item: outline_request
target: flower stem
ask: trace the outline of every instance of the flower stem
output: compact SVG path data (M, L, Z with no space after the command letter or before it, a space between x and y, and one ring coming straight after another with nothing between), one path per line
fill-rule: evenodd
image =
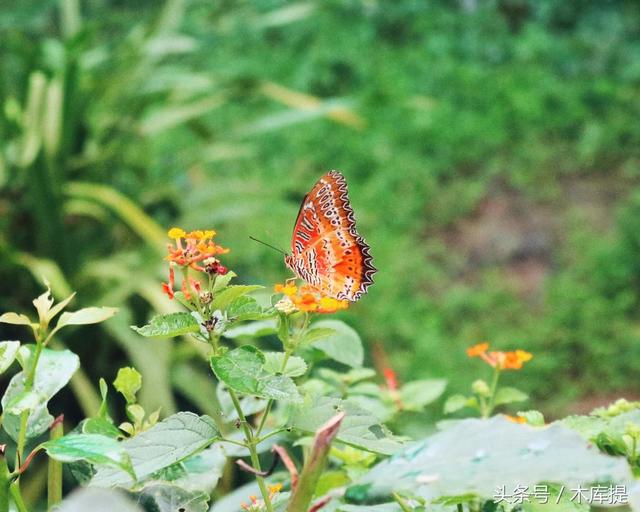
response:
M490 388L490 396L489 401L484 418L488 418L493 411L494 407L495 396L500 375L500 368L496 365L494 372Z
M12 483L10 487L10 492L18 512L28 512L27 508L22 497L19 484L19 480L17 480Z
M0 512L9 512L9 498L10 478L10 474L6 460L3 452L0 456Z
M253 434L251 427L247 421L238 398L234 390L230 388L227 388L241 423L244 432L246 444L250 454L252 464L255 470L261 471L260 463L256 447L257 445L256 440ZM263 477L256 475L256 479L264 501L266 508L268 512L273 512L273 508L270 500L269 493L265 485Z
M48 499L48 508L51 509L56 505L62 501L62 463L51 458L48 459L48 487L47 491ZM50 435L50 439L53 440L61 438L64 434L63 425L60 417L58 420L56 420L51 428Z

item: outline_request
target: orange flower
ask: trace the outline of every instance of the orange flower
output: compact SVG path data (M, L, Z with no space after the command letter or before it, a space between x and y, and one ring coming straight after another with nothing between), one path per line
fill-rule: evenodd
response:
M199 263L220 254L226 254L230 250L220 246L213 242L213 238L217 232L211 230L186 232L180 228L173 228L168 231L168 237L175 241L171 244L168 244L168 254L166 259L182 267L190 267L201 272L205 270Z
M489 345L488 343L480 343L467 349L467 355L470 357L479 357L493 367L502 370L506 369L511 370L518 370L522 368L524 363L532 359L533 355L530 353L520 349L508 352L496 351L487 352Z
M514 423L517 423L522 424L527 423L527 421L525 417L521 416L517 416L505 415L506 418L510 421Z
M467 349L467 355L470 357L474 357L479 356L487 351L489 347L489 343L485 342L483 342L475 345Z
M348 308L349 302L345 300L340 300L330 297L321 295L316 289L307 284L297 287L293 280L289 280L284 284L276 284L274 287L275 292L284 294L287 300L283 300L276 304L276 308L286 313L293 312L291 305L298 311L326 314L331 313ZM279 303L282 307L277 307Z

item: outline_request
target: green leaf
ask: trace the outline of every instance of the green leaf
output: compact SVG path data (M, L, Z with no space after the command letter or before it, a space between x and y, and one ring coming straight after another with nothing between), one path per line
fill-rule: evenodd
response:
M263 288L262 286L254 285L232 285L227 287L218 293L216 295L211 305L213 310L218 310L225 311L233 301L239 297L246 295L252 292Z
M4 429L12 438L17 441L20 424L20 416L23 411L30 411L27 427L27 437L32 438L42 434L48 427L53 420L46 407L49 400L61 389L67 384L79 366L79 357L68 350L57 351L48 349L42 349L36 370L34 383L31 391L26 391L24 386L25 376L24 371L19 372L12 378L2 399L3 414L2 419ZM30 365L35 351L35 345L30 344L21 346L17 356L23 367Z
M272 313L266 313L263 309L253 297L242 296L233 300L230 304L227 310L227 314L230 321L237 322L252 320L258 320L272 315Z
M216 390L216 394L222 412L222 416L225 422L229 423L238 419L238 414L235 408L227 387L224 383L218 383ZM239 398L240 400L241 408L246 417L266 409L267 401L268 400L257 398L251 395L245 396L241 395Z
M289 421L289 425L308 434L313 434L330 419L343 410L346 414L335 440L370 452L386 454L392 454L402 447L402 443L391 434L385 426L381 424L377 418L349 399L344 400L328 397L318 397L310 401L295 407Z
M169 417L143 432L120 443L130 457L133 469L139 480L143 479L154 473L179 462L203 449L219 437L219 433L213 420L206 416L201 416L188 412L180 412ZM130 487L135 483L127 473L111 467L99 466L96 473L92 479L91 484L103 487L116 485Z
M293 381L287 376L277 376L267 373L263 368L266 360L264 354L254 347L248 344L227 352L221 356L212 356L211 361L211 366L218 379L223 382L230 388L238 392L263 398L279 400L286 400L295 402L301 399L298 391Z
M519 485L530 489L543 482L554 482L571 486L595 483L626 482L632 477L625 459L601 454L574 432L556 423L544 428L536 428L526 425L513 423L502 416L496 416L487 420L475 419L461 420L441 431L395 454L393 458L378 464L357 483L370 486L369 491L372 496L387 495L391 492L411 492L426 499L474 493L481 497L490 498L499 486L514 490Z
M56 325L56 329L69 325L83 325L99 323L109 319L117 313L118 309L110 307L89 307L73 312L66 312L62 313Z
M198 490L202 490L207 491L215 488L219 479L222 477L227 460L227 455L223 446L221 443L216 443L200 452L186 459L180 464L184 470L184 474L174 481L174 484L191 491Z
M216 276L213 292L216 293L225 288L229 285L230 281L238 275L232 271L228 271L226 275L220 276L221 275Z
M478 408L478 403L476 397L467 397L463 395L458 394L450 396L445 402L444 407L444 414L450 414L466 407L473 408Z
M113 383L116 390L124 396L128 404L136 403L136 394L140 389L142 385L142 376L134 367L125 367L120 369L119 370L117 376Z
M516 388L510 387L502 387L497 390L494 401L494 406L511 403L524 401L528 399L528 395L521 391Z
M46 442L41 445L53 459L63 462L72 462L80 460L99 465L113 466L122 470L135 479L135 475L132 467L130 458L122 443L111 437L97 434L70 434L55 440Z
M15 359L17 355L20 345L20 341L2 341L0 344L0 375L9 368Z
M138 501L147 510L152 510L155 512L207 512L208 508L209 496L206 492L199 490L190 491L169 483L153 483L142 488L139 492Z
M82 433L87 434L96 434L113 438L118 438L122 436L122 432L108 420L104 418L96 417L98 418L89 418L82 423Z
M183 312L177 312L164 315L155 316L148 324L142 327L131 326L131 328L143 336L148 337L174 337L192 333L200 332L200 326L196 318L189 313Z
M544 417L542 413L536 410L531 410L527 411L522 411L517 413L518 417L523 417L529 425L534 426L544 426L545 422Z
M364 351L361 340L357 332L343 322L338 320L321 320L313 324L313 329L323 328L331 330L335 332L311 343L312 346L322 351L329 357L334 360L352 367L358 367L362 366L364 358Z
M294 356L290 356L286 364L284 371L281 371L285 356L285 353L281 352L264 352L265 362L264 367L265 371L274 375L279 374L283 374L290 377L298 377L304 374L307 369L307 363L300 357Z
M144 512L144 510L126 497L125 493L121 491L91 487L85 487L74 490L56 509L56 512Z
M12 312L8 312L0 315L0 323L4 323L16 325L24 325L31 326L32 324L31 320L27 316L23 314L19 314Z
M447 381L443 379L426 379L409 382L403 386L400 391L400 398L404 408L408 410L420 411L427 405L438 399L443 393L447 385Z
M333 336L337 334L337 330L330 328L311 328L305 332L300 341L301 345L310 344L317 341Z
M251 322L244 324L235 326L228 329L224 332L224 337L232 339L243 337L258 337L271 335L277 333L277 320L273 319L265 320Z

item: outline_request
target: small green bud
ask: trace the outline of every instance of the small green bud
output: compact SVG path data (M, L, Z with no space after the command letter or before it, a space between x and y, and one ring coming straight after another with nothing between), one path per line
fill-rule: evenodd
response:
M489 397L491 393L490 389L487 383L483 379L478 379L472 383L471 390L476 394L483 397Z

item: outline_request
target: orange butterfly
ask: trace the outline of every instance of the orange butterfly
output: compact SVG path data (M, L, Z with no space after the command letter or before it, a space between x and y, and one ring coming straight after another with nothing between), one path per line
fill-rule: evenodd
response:
M292 243L292 254L284 256L285 264L299 277L318 290L321 294L341 300L356 301L364 294L373 282L373 276L377 270L373 265L369 247L356 230L354 213L349 201L346 180L340 172L332 170L321 177L302 201L293 232Z

